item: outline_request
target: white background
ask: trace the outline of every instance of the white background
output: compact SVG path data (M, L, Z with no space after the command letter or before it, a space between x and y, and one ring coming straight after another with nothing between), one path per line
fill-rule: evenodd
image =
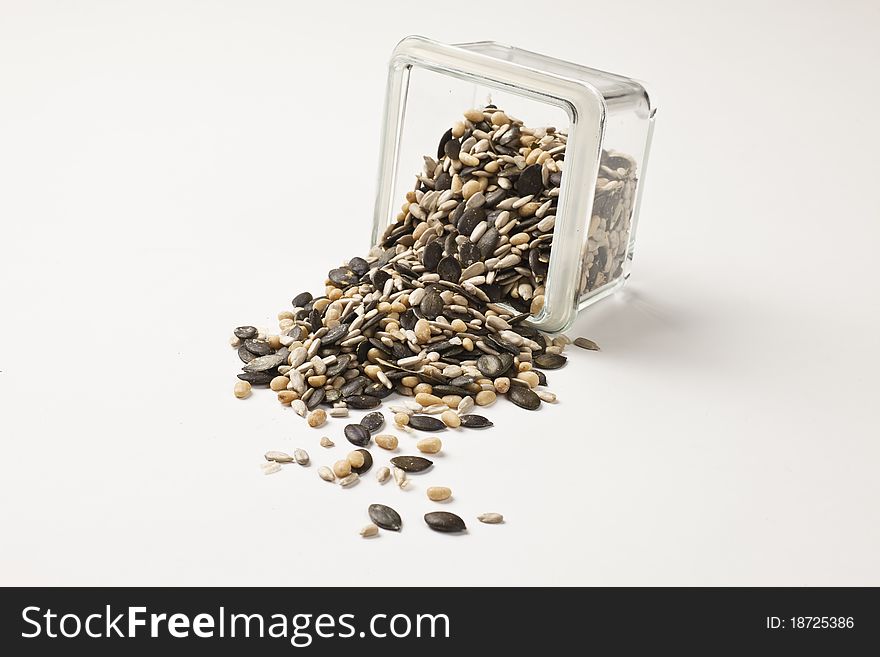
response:
M664 2L345 3L243 2L2 2L0 6L0 572L1 584L282 584L286 585L457 584L880 585L878 346L877 72L880 11L873 2ZM495 430L447 435L438 466L406 492L368 480L347 491L318 480L315 465L264 477L258 466L265 450L306 447L318 465L347 452L339 419L322 431L312 430L264 390L242 403L231 396L239 361L226 343L232 326L247 323L267 326L305 286L317 292L328 268L364 250L369 237L387 59L397 39L414 32L449 42L493 39L647 80L660 104L632 280L627 292L584 313L569 335L587 335L603 345L601 353L572 352L568 367L549 376L561 403L530 415L501 402L491 409ZM421 521L428 484L452 486L456 498L447 507L466 518L472 531L460 537L433 534ZM366 541L356 535L373 501L392 504L404 515L405 531ZM509 518L503 526L480 525L474 516L490 509ZM338 439L332 454L316 445L324 432Z

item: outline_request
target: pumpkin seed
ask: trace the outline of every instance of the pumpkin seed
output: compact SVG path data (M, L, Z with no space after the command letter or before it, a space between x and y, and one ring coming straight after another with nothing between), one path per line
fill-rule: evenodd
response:
M351 457L352 454L357 453L362 457L362 461L360 465L355 466L352 462L352 471L360 475L365 473L370 470L373 465L373 459L371 453L364 449L359 449L349 455Z
M439 532L450 533L466 531L466 526L462 518L455 514L443 511L436 511L425 514L424 519L430 528Z
M591 350L596 351L600 350L599 346L595 342L584 337L577 337L573 342L574 345L580 348L587 350Z
M345 436L349 442L357 446L363 447L369 445L371 438L369 430L361 424L350 424L345 426L344 431Z
M492 422L486 418L482 416L474 414L469 414L460 416L461 422L461 426L467 428L485 428L494 426Z
M405 472L421 472L431 467L433 462L425 458L416 456L399 456L391 459L391 463L396 467Z
M437 418L423 415L413 415L409 420L409 426L418 430L432 432L446 430L446 426L443 421Z
M382 504L371 504L368 508L368 513L370 518L374 524L383 529L394 531L400 531L402 524L401 516L392 508Z
M384 425L385 421L384 414L380 411L376 411L367 414L361 419L360 424L366 428L371 434L377 431Z

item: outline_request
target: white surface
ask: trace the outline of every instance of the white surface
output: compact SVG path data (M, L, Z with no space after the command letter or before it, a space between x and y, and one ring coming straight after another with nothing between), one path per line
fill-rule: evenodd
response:
M473 20L474 3L400 3L382 10L335 3L0 2L0 401L0 584L395 584L395 573L419 572L424 584L880 584L878 498L878 277L873 251L880 237L876 197L877 107L878 7L869 3L746 3L714 9L699 3L555 3L552 16L533 2L506 2L500 15ZM396 40L411 32L451 41L492 38L648 80L661 106L645 195L634 273L627 295L595 306L570 333L597 339L602 353L572 352L569 367L549 375L562 403L532 415L497 404L494 431L443 435L446 451L434 473L416 478L411 493L367 481L348 491L335 488L295 465L267 478L258 469L263 451L303 446L319 464L346 452L341 420L315 432L263 390L244 403L231 396L238 359L225 341L238 323L268 325L304 285L316 288L330 265L361 250L368 238L386 60ZM433 535L421 522L428 484L450 485L456 499L447 507L468 519L470 536ZM356 535L373 500L393 504L404 515L406 531L366 542ZM504 526L481 526L473 517L491 509L509 517ZM316 445L324 432L338 439L333 455Z

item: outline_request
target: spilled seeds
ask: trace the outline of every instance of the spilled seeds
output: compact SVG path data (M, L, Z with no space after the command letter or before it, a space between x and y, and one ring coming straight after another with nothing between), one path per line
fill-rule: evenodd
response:
M304 290L292 299L292 308L279 313L277 334L251 326L235 327L231 341L243 368L234 387L235 397L246 399L254 386L267 386L312 428L339 427L332 422L349 416L350 409L370 411L358 421L348 420L341 433L356 450L317 471L321 478L348 488L373 466L370 443L391 451L399 449L400 437L381 432L387 419L379 408L387 398L394 416L390 430L413 437L416 449L428 455L441 452L441 439L424 433L444 432L451 444L459 434L494 426L481 412L503 398L530 412L558 398L547 386L547 372L565 366L568 338L543 334L528 323L530 315L542 312L568 135L551 128L532 128L491 105L469 111L442 135L435 157L428 156L399 212L366 256L348 259L329 270L320 296ZM580 293L584 295L621 276L627 247L625 237L635 181L635 164L628 157L602 152L602 171L584 253ZM379 484L393 477L399 488L408 487L407 473L425 473L434 463L423 457L402 454L376 470ZM464 520L450 512L431 512L424 520L435 531L464 532ZM309 464L309 455L299 448L292 455L268 451L263 472L277 472L285 463ZM428 487L428 500L443 501L452 495L447 487ZM595 342L579 337L573 343L582 349L599 350ZM319 444L329 450L335 442L325 435ZM495 514L483 514L478 520L491 523Z

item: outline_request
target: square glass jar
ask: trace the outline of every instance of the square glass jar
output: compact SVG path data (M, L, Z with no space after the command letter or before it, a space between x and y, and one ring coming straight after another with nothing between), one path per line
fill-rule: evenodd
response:
M543 288L543 304L529 321L535 328L552 333L566 330L580 310L620 288L629 275L641 192L656 109L641 82L493 42L483 42L449 45L414 36L403 39L393 51L389 69L372 244L378 244L389 225L400 219L398 209L416 177L416 189L425 189L430 180L418 178L424 155L434 155L440 136L469 110L491 104L539 132L562 135L566 140L564 152L554 154L548 166L561 173L558 195L551 210L556 218L546 237L551 246L542 246L538 272L525 290Z

